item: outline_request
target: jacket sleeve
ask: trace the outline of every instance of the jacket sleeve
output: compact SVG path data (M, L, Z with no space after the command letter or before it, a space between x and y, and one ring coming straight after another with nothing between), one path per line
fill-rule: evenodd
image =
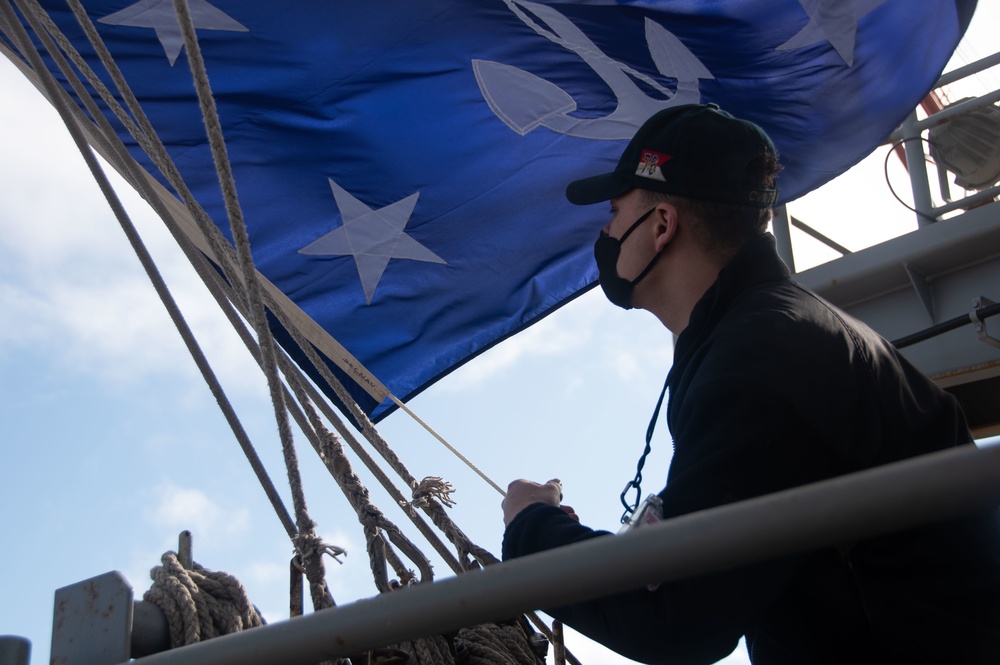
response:
M774 578L783 574L788 565L770 563L726 573L662 585L652 591L645 587L589 601L562 607L544 608L545 612L626 657L646 663L692 664L713 663L732 652L745 630L745 617L752 613L760 598L759 585L769 585ZM557 507L535 504L522 511L509 526L504 536L503 556L505 560L598 537L615 537L607 532L593 530L578 523Z

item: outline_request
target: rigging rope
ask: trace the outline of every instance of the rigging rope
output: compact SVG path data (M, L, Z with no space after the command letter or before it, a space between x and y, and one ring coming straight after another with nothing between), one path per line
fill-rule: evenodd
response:
M222 135L190 16L185 0L175 0L175 9L181 26L237 246L238 258L187 188L78 0L68 2L139 123L133 122L35 0L15 0L30 22L33 16L45 23L45 30L31 23L88 109L91 118L81 117L78 108L70 111L64 90L53 81L39 58L31 59L33 48L19 47L27 54L89 164L118 218L228 419L232 410L206 362L156 269L82 137L73 117L74 110L81 124L93 118L102 132L94 136L106 151L113 154L131 184L139 189L164 221L201 276L232 322L235 317L229 304L236 305L258 330L258 343L244 339L265 371L272 396L296 512L297 532L234 414L229 422L296 547L298 563L307 570L315 609L334 605L325 584L321 553L341 551L324 544L315 534L315 524L307 513L287 416L291 414L304 421L277 375L279 365L306 411L310 426L302 428L349 497L365 527L373 569L385 570L384 563L375 561L380 551L405 585L414 577L391 550L390 542L407 551L428 580L430 567L423 556L367 499L367 492L350 469L336 436L326 430L304 395L314 391L298 370L289 371L289 358L278 350L263 315L265 306L277 316L282 325L296 336L298 331L271 296L260 287L254 267ZM394 498L426 536L425 526L413 509L421 508L458 549L461 557L473 556L482 566L498 561L488 552L474 545L449 518L440 504L451 506L449 484L434 476L419 482L411 476L368 419L335 378L309 342L298 336L297 341L348 407L368 439L414 492L409 502L395 492ZM174 186L202 231L232 290L229 296L220 296L218 273L205 262L131 160L119 138L46 34L51 34ZM394 397L394 401L501 494L498 486ZM325 399L316 401L339 430L344 424L329 410ZM469 568L470 564L443 557L457 573ZM535 615L529 616L548 637L552 635ZM190 584L164 582L176 588L190 589ZM344 436L356 451L361 450L352 436ZM16 15L8 21L20 29ZM386 487L396 487L380 477ZM235 325L242 337L245 328Z
M24 50L33 67L39 74L53 104L62 117L73 138L146 272L226 418L286 531L291 539L295 534L295 527L226 395L136 230L101 168L90 151L74 118L73 109L66 100L62 88L54 84L34 49ZM74 61L82 61L37 3L31 4L26 12L24 3L19 2L22 11L36 32L103 132L95 134L99 139L116 135L107 120L81 85L59 50L52 43L53 37L66 50L76 54ZM144 197L164 221L173 218L157 196L142 187L144 180L119 141L102 140L101 144L110 153L115 154L133 185L145 193ZM189 242L179 242L190 258L196 254L191 251ZM187 239L181 234L175 233L174 237L179 241ZM203 278L207 272L204 268L198 272ZM45 24L44 30L39 27L38 20Z
M198 98L209 139L211 151L220 183L231 230L236 247L244 286L248 294L252 315L251 320L257 333L262 359L261 365L267 380L279 433L299 533L295 541L296 548L316 540L315 524L308 512L282 386L278 375L276 343L267 322L260 285L254 265L248 236L215 104L193 22L186 0L174 0L173 4L181 29ZM302 559L310 585L314 608L318 610L333 606L334 602L325 585L325 570L322 557L302 555Z
M35 0L17 0L19 4L30 1L31 12L45 27L109 108L151 159L180 197L210 247L210 251L230 284L242 284L237 266L238 262L233 250L190 191L128 85L79 0L68 0L68 4L128 106L128 112L123 108L79 53ZM503 490L480 469L393 395L389 394L389 398L415 421L492 487L502 494ZM144 192L144 198L152 203L158 199L157 194L150 192L144 178L134 172L129 172L129 183ZM177 239L184 234L177 231L176 224L169 213L156 209ZM96 139L104 145L110 140L118 138L115 132L102 125L105 136L96 135ZM101 113L87 104L92 118L106 122ZM311 358L318 371L326 369L325 363ZM91 95L76 89L81 99L88 103ZM288 331L296 328L286 320L282 320L282 324ZM304 352L309 353L311 345L297 342ZM64 72L68 80L77 81L75 73ZM268 308L278 314L273 302L267 301ZM130 158L120 159L119 165L129 164ZM337 393L344 403L354 402L351 398L345 399ZM118 147L120 142L115 144L119 157L123 149ZM338 381L333 381L330 385L336 389ZM246 293L240 299L246 305ZM191 241L181 242L182 248ZM204 280L205 274L199 271Z
M159 196L139 174L129 170L130 182L144 193L144 198L151 202L214 296L238 332L242 334L243 325L236 321L231 311L230 303L244 304L242 308L244 317L250 318L245 305L245 295L235 299L229 285L237 285L241 281L236 276L231 248L194 199L117 67L78 0L70 0L70 6L128 104L130 113L136 117L140 130L78 53L36 2L31 0L33 9L88 81L151 157L184 201L204 236L208 241L228 280L224 285L230 292L227 303L211 285L221 282L217 272L206 265L202 253L192 249L190 242L169 213L159 204ZM344 404L354 407L351 415L361 423L364 435L411 488L419 484L405 469L340 383L316 354L311 344L300 336L297 329L269 294L265 293L268 308L276 315L285 329L293 333L293 338L336 392ZM450 518L437 506L432 504L424 508L436 523L459 549L463 556L472 551L481 564L487 563L481 553L474 553L476 548L463 545L467 540L458 528L449 524ZM335 419L325 400L318 398L317 402L366 465L392 494L396 494L395 486L385 478L356 441ZM230 416L225 404L220 401L240 442L256 472L259 468L253 459L254 454L246 436L237 431L239 423ZM406 412L481 476L486 476L408 409L404 407ZM291 536L290 519L278 503L276 492L267 490L268 482L257 474ZM442 553L441 546L429 535L425 524L414 522L456 572L464 569L449 555ZM107 137L118 138L100 112L88 103L90 115L102 122L101 127ZM119 140L115 152L122 166L133 167ZM90 96L77 87L81 98L90 103ZM408 503L400 495L393 498L401 505ZM71 82L77 78L70 72L64 72ZM206 379L213 387L216 383L206 375ZM407 511L408 516L414 521L414 512ZM487 481L496 489L497 485L486 477ZM259 351L251 350L259 359Z

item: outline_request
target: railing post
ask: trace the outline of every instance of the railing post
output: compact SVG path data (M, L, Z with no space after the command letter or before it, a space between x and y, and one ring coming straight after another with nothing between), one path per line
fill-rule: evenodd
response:
M918 227L924 227L937 221L933 214L933 205L930 194L930 189L925 162L925 153L915 109L904 121L902 125L903 135L903 144L905 152L907 168L910 178Z
M0 665L29 665L30 651L30 643L27 639L17 636L7 636L0 636Z

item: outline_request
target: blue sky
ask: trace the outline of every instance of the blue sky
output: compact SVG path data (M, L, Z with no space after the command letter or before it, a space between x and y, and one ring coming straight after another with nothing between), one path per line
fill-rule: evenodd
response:
M194 558L203 565L235 574L270 621L286 616L289 543L226 424L56 114L6 59L0 59L0 164L3 186L0 202L0 406L4 460L0 467L0 599L0 634L23 635L33 641L33 663L48 661L53 590L110 570L120 570L140 594L149 584L148 573L184 528L194 531ZM413 400L409 406L502 486L515 477L562 478L567 500L590 526L614 529L621 511L617 494L632 476L651 412L671 359L671 337L650 314L617 310L593 291L522 334L498 346ZM117 187L278 486L290 506L265 381L158 222L125 185ZM789 207L793 214L855 249L915 228L913 216L890 197L882 178L883 147L850 174ZM399 412L382 423L379 429L416 477L443 476L457 488L453 518L478 544L498 554L502 529L498 494ZM299 442L308 506L325 540L349 550L343 566L327 561L328 582L339 605L375 594L360 527L329 476L309 450ZM958 51L968 61L995 51L995 6L977 14L969 42ZM670 460L669 434L661 421L647 465L645 492L660 489ZM629 662L574 636L568 646L588 664ZM799 266L833 257L808 237L795 235ZM406 520L357 463L355 467L389 517L407 531ZM844 216L848 191L866 195L849 206L864 215ZM893 160L892 183L905 193L909 185ZM748 663L742 648L724 662Z

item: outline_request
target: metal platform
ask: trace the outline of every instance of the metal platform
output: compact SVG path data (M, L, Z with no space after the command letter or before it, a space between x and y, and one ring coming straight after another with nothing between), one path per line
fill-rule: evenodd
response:
M930 328L949 328L939 324L964 317L966 324L901 348L904 355L960 401L977 439L1000 434L1000 318L982 320L982 310L1000 300L1000 187L991 185L954 201L947 183L954 176L925 153L928 131L985 109L998 123L995 131L1000 137L1000 112L995 109L1000 90L989 94L964 101L918 122L915 112L901 130L890 139L905 145L918 225L917 230L796 274L797 280L858 319L864 321L887 339L895 342ZM783 257L792 266L789 219L782 209L776 217L774 228ZM1000 59L998 53L943 79L944 84L995 65ZM817 233L812 235L840 253L845 250ZM994 160L1000 156L1000 143L993 141Z

